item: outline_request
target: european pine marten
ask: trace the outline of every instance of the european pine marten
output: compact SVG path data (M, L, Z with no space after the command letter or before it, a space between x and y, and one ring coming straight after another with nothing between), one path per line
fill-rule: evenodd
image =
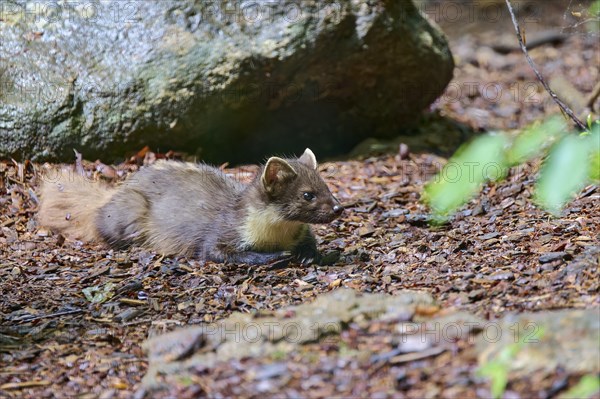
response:
M134 174L120 186L114 188L100 182L92 182L81 176L61 176L54 182L47 182L42 185L39 223L70 237L90 241L101 240L116 248L137 244L160 253L190 256L210 261L255 264L265 264L292 256L303 263L320 259L315 239L307 223L329 223L343 212L343 208L333 196L317 171L317 162L312 150L306 149L302 156L296 159L269 158L253 181L246 185L228 177L218 169L207 165L165 161L161 161Z

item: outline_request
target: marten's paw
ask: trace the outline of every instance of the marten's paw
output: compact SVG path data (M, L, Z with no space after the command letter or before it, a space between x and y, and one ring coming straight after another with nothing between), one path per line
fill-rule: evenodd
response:
M303 265L307 266L314 263L319 264L321 256L316 246L312 242L308 242L300 245L294 249L293 254L294 260Z
M294 261L302 265L303 266L308 266L312 264L319 264L320 258L320 254L316 253L317 254L311 253L306 253L302 254L296 254L293 258Z

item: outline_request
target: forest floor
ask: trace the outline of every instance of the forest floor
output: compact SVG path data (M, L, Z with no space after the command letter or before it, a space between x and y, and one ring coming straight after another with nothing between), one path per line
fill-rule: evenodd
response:
M360 292L397 294L408 288L431 293L437 304L417 310L424 315L463 309L484 320L495 320L511 312L544 311L558 309L599 309L600 193L597 186L588 186L555 218L534 206L531 197L539 161L511 170L505 181L488 185L446 225L434 228L426 223L427 210L419 201L423 186L446 161L436 155L401 152L321 164L327 184L348 209L338 221L315 228L321 251L340 251L340 258L333 266L291 266L280 269L213 264L183 258L163 257L138 248L117 252L98 245L69 241L38 226L34 218L38 203L36 192L44 165L0 161L0 397L129 397L139 389L149 361L141 345L146 339L183 326L221 320L235 312L266 312L306 303L327 292L346 286ZM194 381L181 381L163 396L199 396L422 397L489 397L489 382L475 374L479 358L472 343L459 341L450 349L412 360L351 355L367 348L372 355L393 353L394 323L369 324L351 323L333 343L312 342L301 350L278 354L275 368L266 368L274 359L259 356L219 363L214 367L197 371ZM520 52L494 50L490 45L517 41L506 18L489 28L439 21L448 36L457 61L456 76L445 95L433 106L440 114L478 130L515 129L557 112L557 107L547 96ZM549 43L530 51L542 72L565 90L577 110L583 112L586 104L577 105L599 80L599 47L597 35L569 31L559 43ZM574 385L583 374L558 368L554 371L513 376L507 388L506 397L552 397ZM83 162L83 167L97 178L119 180L160 155L145 151L128 162L113 167L97 162ZM564 3L561 9L547 8L527 34L550 28L565 33ZM247 179L257 170L251 166L228 171ZM92 303L85 294L114 295L102 303Z

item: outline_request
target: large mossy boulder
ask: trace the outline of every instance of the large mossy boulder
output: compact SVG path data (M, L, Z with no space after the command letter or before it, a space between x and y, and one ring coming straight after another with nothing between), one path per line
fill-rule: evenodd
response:
M392 137L417 120L419 113L440 95L452 76L453 60L443 34L423 17L411 1L301 1L259 2L182 0L178 1L40 2L6 1L0 2L0 157L40 160L71 159L75 147L88 158L100 157L109 162L147 145L159 150L182 150L209 161L254 161L268 154L301 151L308 145L321 156L345 151L366 137Z

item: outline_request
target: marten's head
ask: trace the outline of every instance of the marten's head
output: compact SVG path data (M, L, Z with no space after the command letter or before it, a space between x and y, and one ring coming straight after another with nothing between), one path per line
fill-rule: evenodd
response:
M284 159L277 157L269 158L263 169L260 181L264 188L270 204L275 205L284 220L308 223L329 223L342 214L343 208L339 202L331 193L317 170L318 165L314 154L308 147L298 159Z

